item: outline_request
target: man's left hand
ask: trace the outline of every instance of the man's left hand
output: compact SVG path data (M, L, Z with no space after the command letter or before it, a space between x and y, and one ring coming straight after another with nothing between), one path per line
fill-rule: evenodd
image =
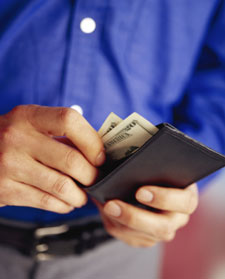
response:
M193 184L185 189L170 188L155 186L142 186L136 193L136 199L141 203L156 209L158 209L157 212L145 210L126 203L120 200L112 200L103 205L97 204L101 214L105 227L109 234L131 246L138 247L150 247L161 241L169 241L174 238L177 230L187 224L191 215L197 207L198 203L198 192L196 184Z

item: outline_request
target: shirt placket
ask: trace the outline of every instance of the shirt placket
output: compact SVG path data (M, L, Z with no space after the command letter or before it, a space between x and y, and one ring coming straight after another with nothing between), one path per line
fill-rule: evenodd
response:
M65 71L65 77L62 92L62 106L71 107L83 114L88 119L92 110L92 101L94 97L94 91L96 75L95 71L97 60L96 60L99 48L99 38L103 24L103 20L106 8L104 1L97 0L95 1L84 0L80 1L76 1L73 11L71 23L70 38L70 42L68 50L68 54Z

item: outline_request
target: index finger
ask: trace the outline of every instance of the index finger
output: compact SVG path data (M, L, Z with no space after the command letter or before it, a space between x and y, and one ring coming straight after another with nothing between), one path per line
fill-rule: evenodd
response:
M70 139L74 145L78 148L91 163L96 166L100 166L104 162L105 158L104 149L103 143L98 134L84 118L76 111L70 108L60 107L49 107L33 105L31 106L27 106L27 117L30 123L38 130L43 133L54 136L64 136Z

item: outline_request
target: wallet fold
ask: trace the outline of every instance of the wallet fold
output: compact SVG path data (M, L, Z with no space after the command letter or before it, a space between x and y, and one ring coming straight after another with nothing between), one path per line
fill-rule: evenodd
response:
M102 203L112 199L119 199L137 206L148 209L149 207L144 206L136 201L135 194L138 188L144 185L156 185L168 187L175 187L184 188L189 185L225 166L225 156L222 155L186 135L168 123L164 123L157 126L160 130L146 142L140 149L117 165L113 170L103 168L103 177L93 185L87 187L79 184L85 191L98 201Z

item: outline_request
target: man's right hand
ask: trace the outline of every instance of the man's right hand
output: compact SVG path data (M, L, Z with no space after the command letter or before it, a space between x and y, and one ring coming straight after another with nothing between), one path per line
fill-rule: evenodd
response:
M86 194L76 185L72 178L87 186L94 182L98 174L97 167L103 163L105 158L103 144L97 133L79 113L72 109L59 107L46 107L34 105L27 105L25 106L17 106L7 114L0 116L0 202L1 206L7 205L26 206L34 207L61 213L65 213L70 211L75 207L80 207L87 202ZM67 145L61 142L57 141L55 137L66 137L74 146Z

